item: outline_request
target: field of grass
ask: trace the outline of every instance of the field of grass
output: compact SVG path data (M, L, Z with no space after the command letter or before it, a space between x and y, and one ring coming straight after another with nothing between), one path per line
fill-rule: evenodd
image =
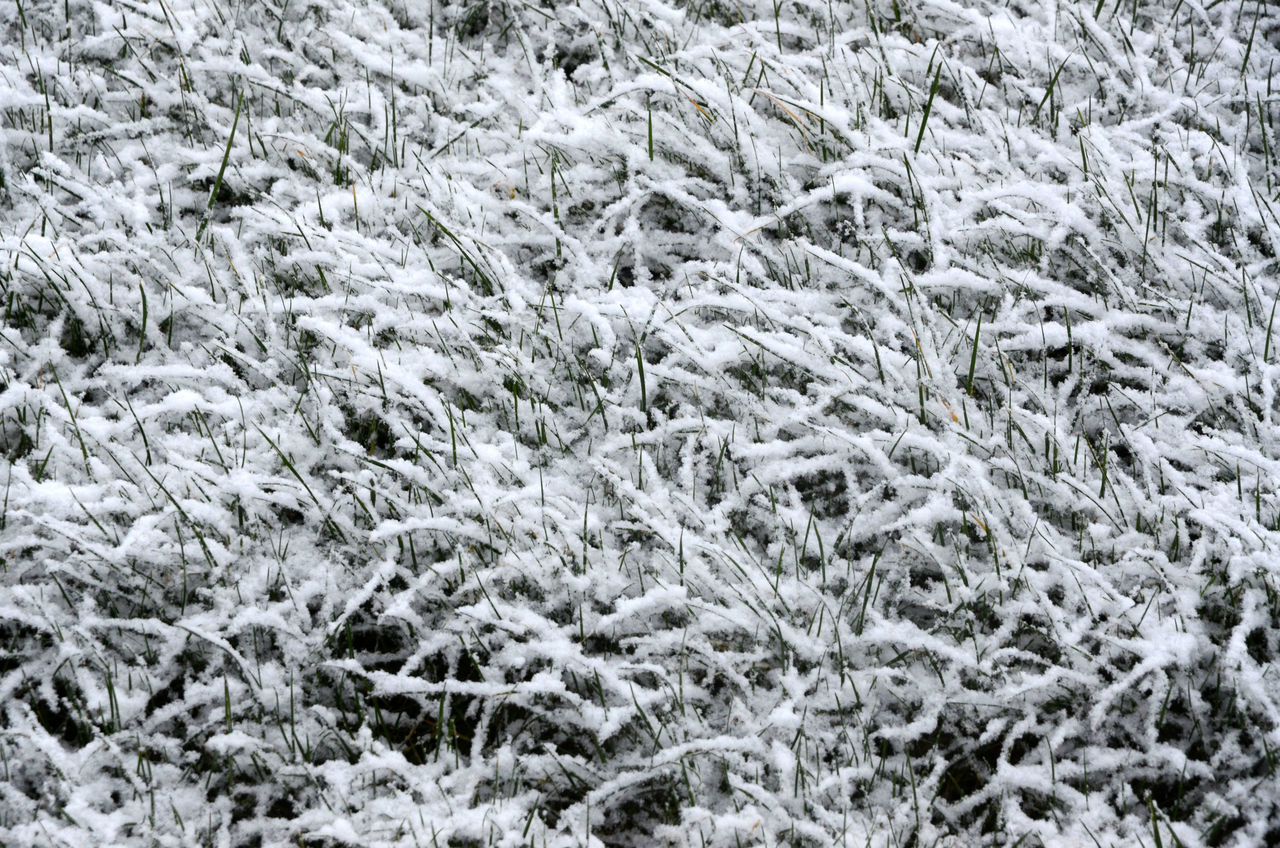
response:
M1280 634L1280 7L1258 0L385 0L0 0L0 844L11 847L733 846L1253 846L1280 844Z

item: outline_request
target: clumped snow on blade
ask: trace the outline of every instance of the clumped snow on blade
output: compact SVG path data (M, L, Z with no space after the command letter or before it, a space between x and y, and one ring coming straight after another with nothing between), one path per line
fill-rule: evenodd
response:
M1280 353L1278 249L1280 9L1264 3L717 0L225 3L220 0L0 2L0 799L0 844L227 846L1257 845L1280 842Z

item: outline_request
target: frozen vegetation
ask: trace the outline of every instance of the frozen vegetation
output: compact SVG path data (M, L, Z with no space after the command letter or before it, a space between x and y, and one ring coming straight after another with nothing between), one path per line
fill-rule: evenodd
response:
M1280 260L1280 9L1259 0L688 0L388 0L0 0L0 844L7 846L328 846L1251 846L1280 844Z

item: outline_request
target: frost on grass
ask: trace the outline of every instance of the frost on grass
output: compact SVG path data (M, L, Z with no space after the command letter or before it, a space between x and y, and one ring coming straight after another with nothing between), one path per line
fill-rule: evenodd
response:
M0 841L7 845L342 846L419 845L1255 845L1280 839L1280 432L1277 237L1280 13L1261 2L636 2L146 2L0 3L0 448L5 456L0 551Z

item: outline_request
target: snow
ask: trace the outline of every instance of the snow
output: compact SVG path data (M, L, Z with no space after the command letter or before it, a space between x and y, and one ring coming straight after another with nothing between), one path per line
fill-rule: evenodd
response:
M1275 752L1280 749L1280 434L1277 429L1277 102L1280 13L1266 4L772 1L256 3L32 0L0 7L0 844L292 846L525 845L1259 845L1280 841Z

